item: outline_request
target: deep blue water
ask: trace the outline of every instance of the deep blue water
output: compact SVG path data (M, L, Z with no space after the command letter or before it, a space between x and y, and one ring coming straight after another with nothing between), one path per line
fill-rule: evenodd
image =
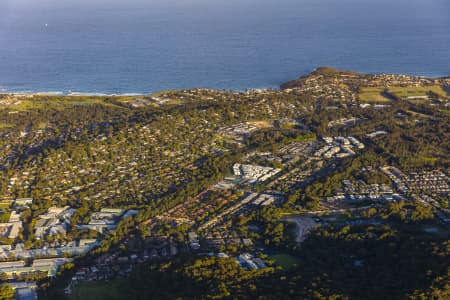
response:
M305 74L322 65L373 73L403 73L428 76L450 76L450 0L186 0L0 0L0 89L13 92L56 92L145 93L175 88L204 87L224 89L234 89L278 87L280 83Z

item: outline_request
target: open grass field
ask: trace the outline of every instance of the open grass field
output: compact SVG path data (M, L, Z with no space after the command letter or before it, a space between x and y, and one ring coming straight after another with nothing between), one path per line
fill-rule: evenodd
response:
M273 127L273 123L271 121L263 120L255 120L257 121L252 121L246 122L249 124L255 126L259 128L268 128Z
M123 109L123 107L110 101L111 99L126 104L132 104L136 103L137 99L145 98L145 95L140 96L132 95L108 96L74 95L0 95L0 109L7 109L18 112L29 111L39 109L53 109L61 111L68 108L76 106L93 105L101 105ZM181 100L173 98L161 99L161 103L146 101L142 101L145 105L157 107L161 105L178 105L184 103Z
M11 206L10 205L9 203L0 203L0 209L7 209Z
M448 109L442 109L441 112L446 113L444 114L450 115L450 110Z
M441 97L446 98L450 96L447 93L441 86L437 85L432 85L434 86L420 87L390 87L389 90L391 93L400 98L413 97L419 97L428 95L429 92L433 92Z
M418 166L429 165L433 166L437 161L442 160L441 158L435 157L428 157L420 155L416 155L413 157L410 156L401 158L402 163L407 164L414 167ZM442 156L447 154L440 152L439 152L437 152L433 153L437 156Z
M12 124L4 123L0 123L0 129L4 128L8 128L14 126Z
M269 259L274 261L275 264L282 267L284 270L288 270L293 268L297 266L299 263L299 259L291 255L287 254L277 254L269 256Z
M392 101L390 99L383 96L382 93L384 89L383 87L368 87L366 88L362 88L359 94L358 94L360 101L368 103L377 103L381 102L383 103Z
M108 106L115 106L114 104L104 101L109 97L101 96L66 96L44 95L11 95L5 98L4 97L0 103L0 109L5 108L17 111L28 111L38 109L45 109L50 108L58 110L62 110L68 108L78 105L89 105L98 104ZM127 97L117 97L118 101L127 100Z
M0 213L0 223L5 223L9 222L10 214L9 212L3 212L5 213Z
M45 129L47 125L47 123L45 122L39 122L38 124L38 128L41 129Z
M122 295L119 289L120 281L116 280L111 281L104 281L92 282L80 283L73 287L72 292L69 297L70 300L117 300L124 299L124 295Z

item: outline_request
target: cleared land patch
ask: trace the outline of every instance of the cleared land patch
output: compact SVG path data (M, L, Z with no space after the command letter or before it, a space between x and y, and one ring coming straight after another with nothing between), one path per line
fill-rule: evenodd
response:
M384 88L380 87L369 87L365 88L361 88L361 90L359 94L358 94L360 101L365 102L371 103L374 102L390 102L391 100L383 95Z
M121 293L119 289L120 281L115 280L113 281L102 281L92 282L80 283L73 287L72 292L68 299L75 300L101 300L105 299L114 300L123 299L123 295Z
M273 127L273 125L271 121L265 120L259 120L257 121L252 121L246 122L249 124L255 126L259 128L268 128Z
M276 255L269 256L269 259L274 261L275 264L282 267L284 270L288 270L293 268L297 266L299 263L300 262L298 258L288 254L274 254Z
M0 123L0 129L5 128L13 127L13 125L12 124L4 123Z
M431 86L409 87L391 87L389 88L389 92L398 97L407 99L408 98L421 97L428 96L430 92L435 94L439 96L440 97L446 98L449 96L447 93L441 86L437 85L436 85Z
M20 111L29 111L37 109L47 109L50 107L59 110L81 105L92 105L96 104L99 105L120 107L112 103L106 101L107 97L85 96L65 96L31 95L8 95L0 99L0 109L5 108Z

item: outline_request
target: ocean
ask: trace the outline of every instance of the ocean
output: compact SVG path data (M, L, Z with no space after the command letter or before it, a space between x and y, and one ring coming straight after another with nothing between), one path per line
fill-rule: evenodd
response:
M107 0L0 0L0 92L102 93L107 94L150 93L168 89L179 89L199 87L238 90L262 88L276 88L282 83L306 74L321 65L369 73L399 73L437 77L450 75L450 0L229 0L225 1L207 0L129 0L125 1Z

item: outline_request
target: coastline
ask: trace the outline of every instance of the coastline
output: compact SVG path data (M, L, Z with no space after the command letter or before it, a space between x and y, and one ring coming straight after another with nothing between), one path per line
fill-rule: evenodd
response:
M22 91L18 90L8 90L8 87L0 84L0 95L28 96L32 95L43 96L71 96L110 97L144 96L156 94L172 90L185 90L204 89L220 91L224 90L234 92L258 91L275 90L283 90L282 85L290 81L298 78L307 77L321 68L330 68L337 71L348 72L352 72L363 75L401 75L427 79L446 79L450 78L450 75L420 75L404 73L370 73L355 71L344 69L339 69L332 67L320 66L313 69L308 72L301 74L295 79L289 79L284 82L278 82L277 84L260 87L230 88L206 87L187 87L165 88L154 91L136 92L132 91L122 92L86 91L71 91L73 90L62 91L47 89L26 90Z
M0 91L0 95L26 96L30 96L34 95L39 96L69 96L77 97L81 96L100 97L119 97L142 96L146 96L160 93L172 90L185 90L204 89L220 91L225 89L221 89L198 87L191 87L193 88L169 89L164 89L157 91L153 92L135 93L113 93L91 92L28 92L30 91L22 92L16 92ZM232 89L229 91L236 92L255 91L280 90L279 85L278 87L258 88L249 88L244 90Z

